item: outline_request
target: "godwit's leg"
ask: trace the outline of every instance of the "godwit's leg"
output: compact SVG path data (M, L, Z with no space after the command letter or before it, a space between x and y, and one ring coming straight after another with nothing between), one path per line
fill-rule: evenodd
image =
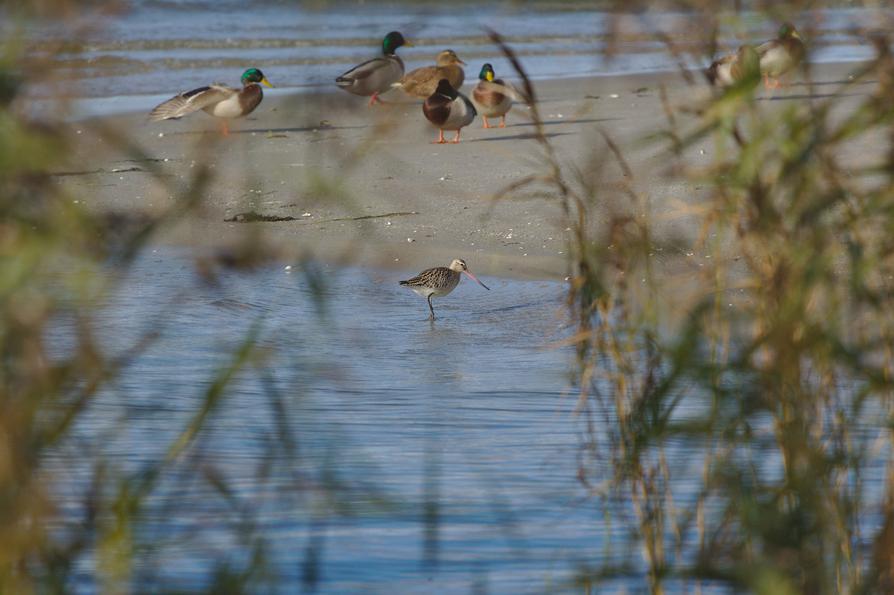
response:
M505 114L501 116L501 120L499 126L501 128L505 128L506 126L505 120L506 118Z
M435 320L435 316L431 300L433 295L429 295L427 298L428 303L430 310L430 320Z
M489 124L486 116L482 116L483 120L484 123L483 128L487 129L491 127L490 126Z
M434 141L434 144L444 144L447 142L444 137L444 131L441 129L439 129L439 137L437 141Z
M460 130L458 129L452 142L453 143L455 144L460 142Z

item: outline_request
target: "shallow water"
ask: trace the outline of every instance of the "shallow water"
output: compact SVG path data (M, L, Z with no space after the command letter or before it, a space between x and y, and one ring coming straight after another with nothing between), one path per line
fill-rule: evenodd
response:
M582 573L621 563L633 564L631 573L599 587L637 592L646 585L639 550L628 551L633 527L627 503L607 501L587 490L578 480L579 465L601 467L602 479L612 476L611 461L587 458L587 417L575 414L576 395L571 383L574 351L554 346L569 333L563 313L564 284L558 282L484 278L490 292L465 279L451 295L435 301L438 320L429 322L425 301L397 284L415 271L274 264L249 273L223 270L212 284L198 275L194 255L181 249L157 248L140 256L96 314L95 329L106 354L125 354L150 332L158 337L131 359L120 376L90 403L64 442L41 463L60 499L59 532L81 519L93 465L99 462L135 480L146 475L204 406L207 394L247 337L256 332L254 358L236 374L193 445L162 473L134 527L135 542L153 547L137 550L133 585L141 592L206 588L213 568L224 563L238 568L251 554L244 527L253 526L264 539L272 592L293 593L303 587L325 593L546 593L580 593L572 582ZM675 437L664 448L672 469L675 507L691 507L701 485L704 443ZM759 462L759 472L768 482L782 474L770 419L752 418L755 443L741 455ZM885 489L885 455L866 468L861 479L867 501L877 502ZM77 559L73 591L97 592L94 549ZM679 420L703 416L708 404L696 394L689 394L676 410ZM62 320L49 338L58 355L72 348L73 325ZM852 429L867 440L886 434L881 412L867 411L867 426ZM597 413L592 419L597 441L613 421ZM668 582L667 593L688 593L693 585ZM699 542L691 527L683 538L688 549ZM880 521L874 512L861 519L868 527ZM702 593L729 592L707 583Z
M239 374L200 442L202 464L215 467L239 497L256 506L257 519L271 540L273 561L288 590L301 581L301 566L309 541L320 539L320 584L324 592L345 592L364 586L365 592L413 591L466 592L476 583L514 592L542 592L549 582L570 580L578 564L597 562L601 519L576 482L579 429L572 412L576 399L569 391L570 352L549 346L562 335L562 283L486 278L491 292L465 280L451 295L435 302L439 319L430 324L424 300L396 284L411 272L319 268L325 287L316 294L306 276L278 265L249 274L225 273L218 287L201 282L187 253L163 248L140 259L96 322L107 349L122 352L149 330L161 330L161 336L83 416L68 447L49 462L59 488L75 494L86 479L78 461L98 453L124 471L136 473L164 455L164 449L202 405L204 390L255 325L260 325L259 343L267 358ZM183 487L170 476L149 503L145 534L174 541L161 557L161 574L177 584L199 584L222 551L238 552L228 520L232 515L208 486ZM285 457L273 429L284 419L297 444L294 456ZM91 591L91 561L84 559L80 587ZM316 495L325 478L342 486L326 496ZM287 416L273 406L273 391L282 399ZM274 466L264 481L256 475L265 464ZM337 500L344 515L330 510ZM436 503L434 517L425 502Z
M671 70L678 67L655 33L684 30L692 25L690 15L668 12L646 12L622 17L620 43L611 59L602 55L613 20L597 3L501 2L484 5L477 3L339 3L303 4L276 1L248 2L209 0L130 0L115 14L87 14L80 19L80 35L73 34L74 27L31 26L29 35L35 40L83 39L79 47L57 57L59 72L70 77L70 92L76 96L99 97L168 94L216 81L236 84L242 71L249 66L261 67L275 85L287 88L333 88L334 78L357 63L378 54L383 33L397 28L417 44L399 51L410 69L430 63L437 51L450 46L469 63L467 79L473 79L482 63L492 61L498 74L510 74L510 65L486 37L485 26L498 30L517 51L532 78L553 78ZM812 57L817 62L858 61L872 56L872 46L850 30L894 21L894 9L826 9L800 15L799 25L816 24ZM722 18L721 47L736 47L744 38L757 43L773 36L776 25L745 12L733 29L733 14ZM693 40L675 33L675 42L685 48Z

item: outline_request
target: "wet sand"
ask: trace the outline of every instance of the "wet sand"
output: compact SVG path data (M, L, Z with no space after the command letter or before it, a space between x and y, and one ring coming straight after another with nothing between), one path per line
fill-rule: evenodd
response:
M309 256L325 260L415 269L446 264L453 258L465 258L474 272L519 277L561 278L567 274L566 220L557 198L514 192L499 201L494 198L501 190L527 177L548 173L527 107L514 107L506 128L483 130L480 118L463 131L461 144L432 145L437 133L422 116L420 104L393 93L385 96L389 104L368 109L364 99L335 91L320 96L269 92L261 106L247 118L232 122L230 137L220 137L216 120L200 112L180 121L148 122L143 114L121 115L74 124L77 150L58 179L87 208L127 215L161 212L176 204L203 162L214 175L201 192L201 209L180 217L158 238L162 241L203 246L223 246L260 237L270 242L288 260ZM673 106L693 104L710 92L703 83L689 87L677 73L546 81L536 84L545 131L573 184L583 181L595 187L593 226L619 208L641 215L622 189L626 183L646 198L658 240L674 238L680 254L696 242L700 228L687 208L698 202L704 190L668 170L663 144L653 136L668 126L659 91L663 85ZM765 110L811 100L806 86L796 82L786 90L758 93ZM834 93L856 64L818 66L813 75L821 94ZM688 150L690 166L707 165L715 148L710 137ZM603 133L617 141L634 173L631 181L606 150ZM99 134L100 129L128 135L132 143L125 149ZM875 87L859 84L847 90L855 101ZM281 221L243 221L246 212ZM693 117L681 116L683 126L695 124Z

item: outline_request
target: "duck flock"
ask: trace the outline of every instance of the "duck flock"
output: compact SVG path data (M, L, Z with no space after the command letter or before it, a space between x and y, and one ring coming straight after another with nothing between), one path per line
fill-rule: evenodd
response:
M368 97L370 107L380 102L379 95L396 88L412 97L424 99L423 112L426 118L439 129L438 143L445 143L444 131L455 131L453 143L460 142L460 130L471 123L477 114L482 116L485 128L491 128L487 118L500 118L499 127L505 127L505 118L514 102L521 97L511 84L496 78L492 64L484 64L481 69L477 86L473 89L471 99L458 91L466 79L463 67L467 65L453 50L447 49L438 54L435 65L422 67L406 73L403 61L396 52L400 46L411 46L400 32L392 31L385 36L382 43L382 55L361 63L335 79L338 87L352 94ZM250 67L241 77L242 89L237 89L218 84L209 85L179 94L154 108L150 114L152 120L176 119L200 110L220 118L222 133L228 134L227 120L248 115L259 105L263 97L261 85L272 86L259 69Z
M472 123L476 115L481 115L486 129L491 127L488 118L500 118L499 127L505 127L505 119L514 102L525 101L509 82L496 78L492 64L485 63L480 70L478 82L469 98L459 91L465 80L464 62L450 49L439 52L435 64L406 72L403 61L396 53L399 47L411 45L400 32L392 31L382 41L382 55L361 63L334 79L338 87L352 94L369 98L369 107L381 102L379 96L396 88L409 96L424 99L422 111L426 119L440 131L436 143L446 143L445 131L456 132L451 142L460 143L460 130ZM737 85L756 85L762 75L766 89L778 88L780 78L798 66L805 54L803 41L793 25L785 22L780 29L777 38L756 46L744 45L735 52L713 62L705 71L708 81L719 87L733 87ZM179 94L154 108L150 114L152 120L176 119L201 110L220 119L223 133L228 134L228 120L245 116L255 110L263 99L262 85L272 86L259 68L248 68L241 77L242 89L213 84ZM488 288L470 273L464 260L454 259L449 266L427 269L415 277L399 283L427 299L431 321L435 317L431 299L452 293L463 273Z
M407 72L397 50L402 46L412 46L400 32L392 31L385 36L382 43L382 55L359 64L335 79L336 85L347 92L369 98L369 106L381 103L380 95L396 88L412 97L424 99L422 110L425 117L439 130L438 143L445 143L444 131L455 132L453 143L459 143L461 129L471 124L476 115L481 115L485 128L491 128L488 118L500 118L499 127L505 127L505 118L514 102L525 101L510 83L496 78L492 64L484 64L479 73L479 79L469 98L459 91L465 80L464 63L453 50L447 49L439 53L434 64ZM763 75L765 88L778 88L781 77L795 68L803 59L805 52L803 41L793 25L785 22L781 27L777 38L756 46L744 45L734 53L722 57L711 64L705 73L712 84L724 87L756 81ZM241 75L242 89L237 89L218 84L213 84L181 93L157 106L149 115L152 120L176 119L200 110L220 118L223 133L228 134L227 120L248 115L261 103L263 96L261 85L272 86L259 69L250 68Z

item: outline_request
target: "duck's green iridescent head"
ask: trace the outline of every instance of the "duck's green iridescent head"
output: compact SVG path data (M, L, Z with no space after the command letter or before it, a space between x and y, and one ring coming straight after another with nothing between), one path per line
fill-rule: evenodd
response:
M788 22L782 24L779 30L779 39L786 39L790 38L801 39L801 38L793 24Z
M384 55L393 55L398 47L405 46L412 47L413 45L404 38L400 32L392 31L385 36L382 45Z
M495 73L493 68L490 63L485 63L482 67L479 75L479 79L487 81L493 81L495 77Z
M273 86L259 69L255 68L250 68L244 72L241 79L243 86L253 83L262 84L272 88Z

